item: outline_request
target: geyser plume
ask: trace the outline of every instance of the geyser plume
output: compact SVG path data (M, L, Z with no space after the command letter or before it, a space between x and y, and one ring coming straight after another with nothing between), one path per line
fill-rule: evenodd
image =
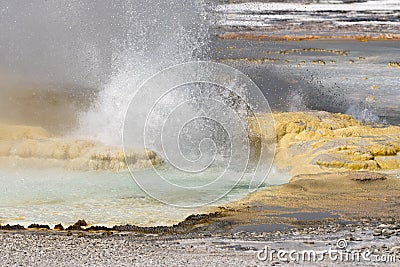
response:
M129 103L139 86L147 79L159 71L172 65L189 61L205 59L207 54L208 34L210 19L207 14L205 1L182 1L178 0L150 2L144 0L125 2L124 14L120 16L123 21L121 25L125 29L124 38L113 40L112 67L112 73L110 78L104 85L97 101L91 110L81 117L81 128L78 132L80 136L95 138L109 144L118 145L120 143L124 117Z
M159 70L178 63L205 58L207 48L209 24L211 20L206 9L211 5L203 0L187 1L175 0L163 1L127 0L105 1L75 0L36 1L26 0L17 1L3 0L0 4L0 54L2 58L0 65L0 88L48 88L82 92L86 88L94 88L99 93L90 110L79 117L80 127L72 135L79 137L99 140L109 144L120 144L123 118L129 100L139 85Z

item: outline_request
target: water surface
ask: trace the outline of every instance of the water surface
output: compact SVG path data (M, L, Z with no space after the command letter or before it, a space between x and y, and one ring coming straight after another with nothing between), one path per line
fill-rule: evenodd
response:
M90 224L112 226L122 224L133 224L141 226L170 225L180 222L193 213L208 212L210 207L188 208L179 208L164 204L146 195L137 185L132 178L129 172L116 173L108 172L80 172L56 170L22 170L13 172L0 170L0 224L20 224L26 226L32 223L48 224L52 226L59 223L66 225L75 223L78 219L84 219ZM242 182L213 206L219 205L242 198L248 194L248 186L246 182ZM271 176L264 185L273 184L280 184L286 182L289 177L273 171ZM189 205L194 201L191 195L170 192L171 197L179 199L180 203ZM184 181L186 185L195 185L201 183L197 181ZM175 182L183 182L183 177L175 176ZM212 192L204 191L205 200ZM149 174L148 178L155 177ZM145 170L142 177L146 175ZM157 179L152 182L157 183Z

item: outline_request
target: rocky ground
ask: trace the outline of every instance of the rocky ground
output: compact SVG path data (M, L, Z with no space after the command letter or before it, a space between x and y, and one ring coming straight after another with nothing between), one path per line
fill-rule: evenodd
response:
M394 266L400 259L400 224L394 221L385 223L379 222L365 221L354 224L343 224L331 223L292 229L288 231L262 232L230 232L222 233L208 232L174 235L148 235L129 232L90 232L74 231L48 232L26 231L4 232L0 234L0 242L2 246L0 253L0 263L5 266L182 266L194 265L199 266L296 266L300 265L315 266L335 266L343 264L351 266L379 266L384 264L376 261L385 259L385 265ZM271 250L289 251L294 250L300 253L304 251L314 251L318 252L331 249L338 253L349 253L353 251L367 252L374 256L370 262L363 260L326 258L320 261L306 259L294 260L282 257L265 258L264 252Z

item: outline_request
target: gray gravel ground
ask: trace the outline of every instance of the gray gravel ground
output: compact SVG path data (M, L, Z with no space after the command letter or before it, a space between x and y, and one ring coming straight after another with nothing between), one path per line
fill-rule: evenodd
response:
M218 236L214 235L200 236L169 236L141 235L130 233L47 232L21 231L0 233L0 266L344 266L397 266L400 261L400 237L394 229L391 234L378 235L376 231L387 232L398 225L381 225L377 227L354 226L335 232L329 232L312 228L301 230L296 230L288 235L281 236L280 232L273 234L240 232ZM374 255L395 255L395 262L383 263L374 261L366 262L351 261L343 262L339 260L333 261L326 257L323 261L319 262L279 260L275 256L273 260L260 261L257 257L258 253L267 246L271 250L295 250L299 252L307 250L322 251L329 249L337 249L338 239L346 243L345 251L369 251Z
M134 237L104 237L94 236L81 238L74 236L13 233L0 234L0 243L2 248L0 252L0 266L7 266L191 266L215 266L219 265L234 266L253 266L258 264L254 251L237 251L233 249L226 249L207 245L213 241L207 240L203 241L197 240L194 244L186 243L182 244L179 240L156 240Z

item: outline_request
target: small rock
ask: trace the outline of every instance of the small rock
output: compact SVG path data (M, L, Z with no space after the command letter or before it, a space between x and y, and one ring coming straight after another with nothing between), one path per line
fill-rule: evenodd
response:
M12 225L6 224L8 225L2 226L0 224L0 230L8 230L6 231L14 230L12 231L17 230L25 230L25 228L23 226L19 225Z
M60 231L64 230L64 226L63 228L62 224L58 224L54 226L54 230L59 230Z
M346 234L344 238L348 241L356 241L352 234Z
M384 229L382 228L387 228L390 226L385 224L381 224L377 226L379 227L377 228Z
M78 226L82 227L83 225L83 227L87 226L87 224L85 220L83 218L82 220L78 220L74 225L74 226Z
M78 233L78 237L82 238L80 237L85 237L86 235L84 233L80 232Z
M382 230L379 229L375 229L373 233L373 236L378 236L382 235Z
M28 226L28 229L46 229L50 230L50 227L47 225L32 224Z
M82 227L74 225L72 225L67 228L65 229L68 231L82 231L83 230Z
M382 232L382 234L386 236L390 236L396 233L396 231L388 229L384 229Z

